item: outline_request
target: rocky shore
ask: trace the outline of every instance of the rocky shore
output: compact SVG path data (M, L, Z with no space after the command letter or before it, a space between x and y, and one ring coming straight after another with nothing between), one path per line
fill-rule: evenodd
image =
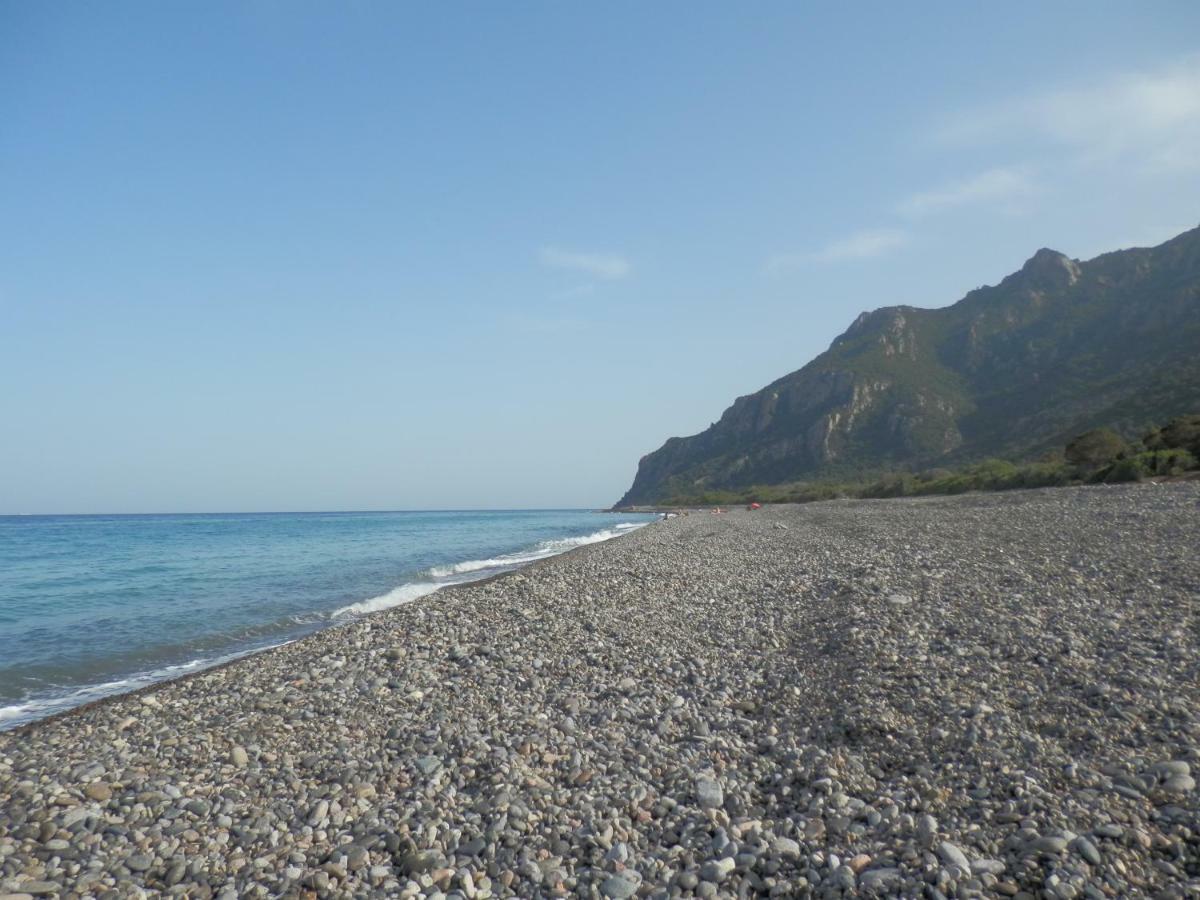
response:
M125 897L631 896L1200 897L1200 484L1071 489L897 501L844 501L672 519L486 583L447 591L215 670L0 736L0 895Z

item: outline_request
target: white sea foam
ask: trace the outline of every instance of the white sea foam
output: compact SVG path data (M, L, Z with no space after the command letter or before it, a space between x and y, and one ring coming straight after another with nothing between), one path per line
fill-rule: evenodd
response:
M360 615L378 611L407 603L434 592L444 585L431 583L409 583L400 586L384 594L339 608L332 613L332 618L338 618L350 615Z
M125 692L141 686L142 678L137 676L127 679L123 679L86 686L63 696L29 700L22 703L0 707L0 724L17 724L44 716L60 710L82 705L105 696Z
M433 581L405 583L385 594L339 608L331 614L332 618L366 614L408 603L433 593L442 587L481 579L489 575L511 570L531 562L557 555L577 547L608 540L644 526L641 521L620 524L583 536L543 541L528 550L482 559L468 560L453 564L431 567L426 573Z
M328 616L333 619L367 614L411 602L433 593L446 586L478 580L492 574L511 570L534 561L558 555L578 547L606 541L642 527L649 522L626 522L582 536L543 541L527 550L479 560L469 560L450 565L433 567L427 573L431 580L403 584L384 594L341 607ZM286 641L212 658L197 658L187 662L133 675L125 679L87 686L57 697L30 700L0 708L0 730L31 721L111 695L125 693L190 672L218 665L249 654L292 642ZM292 624L307 625L329 620L317 614L299 614L291 618Z
M286 641L279 643L209 658L199 658L180 664L176 664L135 674L127 678L85 686L62 695L28 700L21 703L0 707L0 730L90 703L105 697L126 693L177 677L184 674L228 662L243 656L292 642Z
M445 579L467 574L509 569L560 554L577 547L608 540L642 527L647 523L620 523L612 527L582 536L542 541L529 550L485 559L470 560L449 565L432 567L428 574L435 579Z
M436 566L429 569L429 573L432 577L442 579L464 574L468 574L487 570L519 565L523 563L532 561L541 557L537 554L514 554L498 557L479 560L472 560L444 566Z

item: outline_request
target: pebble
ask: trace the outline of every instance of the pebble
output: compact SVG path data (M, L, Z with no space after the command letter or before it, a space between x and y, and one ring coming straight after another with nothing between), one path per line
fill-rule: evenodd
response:
M736 864L733 859L727 857L708 861L703 864L700 871L700 878L707 882L720 883L735 870Z
M1068 840L1064 837L1058 836L1042 836L1031 841L1029 849L1034 852L1050 855L1061 854L1066 848L1068 844Z
M892 867L865 870L859 877L858 884L861 889L870 893L895 892L903 882L903 875L900 869Z
M290 644L129 697L0 734L0 893L95 897L435 897L471 900L501 897L856 896L1069 898L1183 896L1195 883L1199 810L1193 775L1200 760L1200 637L1190 627L1200 575L1200 483L1100 486L888 501L847 501L680 517L479 584L447 587L428 598L337 625Z
M969 861L963 850L953 843L948 841L942 841L937 847L938 855L947 865L955 866L966 872L970 872L971 868Z
M641 883L641 878L637 873L626 870L611 876L606 879L601 886L601 892L605 897L614 898L628 898L636 895Z
M1090 840L1083 836L1078 836L1071 843L1072 848L1086 861L1090 864L1095 865L1099 865L1102 860L1099 850Z
M785 837L778 837L772 843L771 848L773 853L782 859L789 860L797 860L801 858L802 854L802 850L799 843L793 839Z
M1181 795L1190 793L1195 790L1196 784L1195 779L1191 776L1187 774L1177 774L1171 776L1164 781L1161 788L1168 793Z
M424 756L417 759L415 764L420 773L427 777L432 775L442 767L442 761L434 756Z
M925 814L920 817L917 822L917 833L920 846L927 848L931 848L936 840L938 833L938 827L936 819L932 815Z
M102 782L93 782L84 787L84 792L85 796L94 801L101 802L105 802L111 799L112 795L112 790L110 786Z
M720 808L724 802L724 793L722 787L715 779L708 777L699 777L696 782L696 794L701 808L712 809Z

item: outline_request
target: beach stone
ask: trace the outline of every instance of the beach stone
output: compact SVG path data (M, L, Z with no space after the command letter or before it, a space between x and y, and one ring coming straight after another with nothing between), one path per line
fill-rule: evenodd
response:
M306 818L308 824L315 827L325 821L328 816L330 807L329 801L325 799L321 799L314 804L310 809Z
M132 854L124 860L126 867L135 872L142 872L150 869L153 864L153 857L146 854Z
M938 855L946 865L954 866L968 873L971 871L970 862L962 849L952 842L947 841L943 841L938 844L937 850Z
M1162 785L1162 790L1171 794L1183 795L1192 792L1196 786L1195 778L1187 774L1175 774L1167 778Z
M1171 792L1196 771L1200 637L1189 628L1200 571L1194 547L1200 482L1106 485L903 500L842 500L682 517L522 569L520 578L454 586L426 599L341 623L288 645L153 690L157 705L119 696L68 716L0 733L0 891L22 892L22 881L45 881L62 897L440 897L446 900L547 896L716 897L1176 897L1194 881L1195 791ZM899 592L914 602L879 618ZM88 795L98 783L111 787L107 801ZM246 751L246 765L233 766L233 746ZM133 710L137 727L119 730Z
M1152 772L1159 777L1164 779L1173 775L1189 775L1191 772L1190 764L1185 760L1170 760L1155 764L1152 768Z
M792 839L784 837L776 837L771 845L771 849L774 854L779 857L786 860L798 860L801 855L801 848L799 843Z
M700 868L700 877L703 881L717 883L724 881L736 868L736 862L731 858L726 857L705 862Z
M680 873L675 880L676 885L683 890L694 890L699 885L700 880L697 874L692 871L686 871Z
M85 786L84 791L85 796L94 801L101 802L105 802L111 799L112 795L112 790L110 786L103 782L93 782Z
M249 758L246 750L240 746L234 746L230 753L230 760L233 765L239 768L243 768L247 766L249 762Z
M601 885L601 893L607 898L626 898L633 897L637 892L641 884L641 878L639 874L630 870L625 870L607 878Z
M427 777L431 776L441 768L443 764L441 760L433 756L424 756L417 759L414 763L421 774Z
M903 882L903 876L900 869L893 867L882 867L874 869L868 869L860 874L858 880L858 886L861 890L871 893L879 894L897 891Z
M370 855L367 849L359 845L350 845L350 847L345 849L347 859L346 864L347 868L352 871L358 870L368 866L370 861Z
M1078 836L1071 842L1071 846L1084 860L1093 865L1099 865L1102 860L1099 850L1090 840L1083 836Z
M66 812L63 816L62 822L64 828L70 829L77 823L82 822L95 815L94 810L86 807L77 807Z
M487 846L487 842L482 838L475 838L460 846L457 851L460 855L472 857L478 856L484 851Z
M841 865L834 872L832 878L832 882L834 886L844 892L851 892L855 890L857 886L857 877L852 869L847 865Z
M970 861L970 872L976 875L987 874L997 876L1003 873L1007 867L1003 860L991 858L978 858Z
M1066 848L1069 842L1065 837L1051 835L1049 836L1042 836L1035 839L1030 843L1029 848L1033 852L1050 855L1054 855L1061 854Z
M399 868L402 873L409 875L420 875L429 872L438 867L440 860L436 853L429 851L404 854L399 863Z
M172 863L164 877L164 882L169 886L175 885L182 881L187 871L186 863L182 860L177 860ZM294 877L298 878L299 874Z
M920 846L927 848L931 848L936 840L938 833L938 825L936 819L932 816L927 814L921 816L917 822L917 833Z
M720 784L714 778L702 776L696 780L695 790L700 806L706 809L713 809L720 808L724 803L724 792Z

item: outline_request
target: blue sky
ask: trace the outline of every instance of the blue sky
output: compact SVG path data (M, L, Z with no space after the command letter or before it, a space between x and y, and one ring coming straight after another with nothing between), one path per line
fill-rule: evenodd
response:
M33 3L0 1L0 513L583 506L612 503L630 483L639 457L670 436L703 430L732 400L809 361L862 310L900 303L941 307L1015 269L1041 245L1083 258L1124 246L1152 244L1200 223L1200 5L1193 3L820 4L614 3Z

